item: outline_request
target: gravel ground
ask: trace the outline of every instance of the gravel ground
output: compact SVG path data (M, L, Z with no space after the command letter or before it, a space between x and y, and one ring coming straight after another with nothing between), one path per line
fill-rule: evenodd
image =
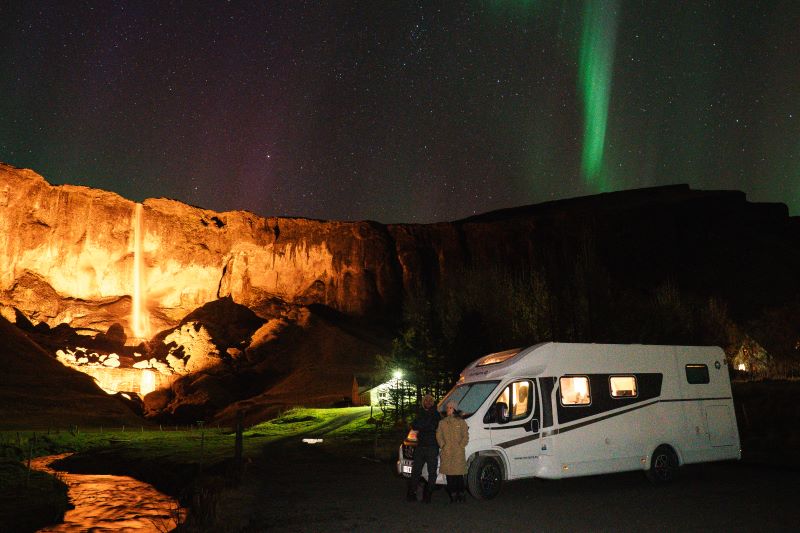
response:
M800 471L730 462L691 466L684 469L680 478L667 487L653 487L640 472L556 481L526 480L507 483L498 497L490 501L479 501L469 497L467 503L451 504L444 490L434 492L431 504L405 502L405 480L394 475L390 462L378 463L359 457L356 450L344 451L325 444L315 446L285 442L267 447L263 461L259 459L250 473L258 479L251 503L250 530L269 531L367 531L374 532L477 531L796 531L800 520L800 508L797 504Z

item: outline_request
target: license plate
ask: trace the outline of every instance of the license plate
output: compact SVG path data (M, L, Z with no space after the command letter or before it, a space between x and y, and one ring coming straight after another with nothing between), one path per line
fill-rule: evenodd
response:
M406 465L402 466L402 472L405 473L411 473L412 471L412 467L410 466L404 466Z

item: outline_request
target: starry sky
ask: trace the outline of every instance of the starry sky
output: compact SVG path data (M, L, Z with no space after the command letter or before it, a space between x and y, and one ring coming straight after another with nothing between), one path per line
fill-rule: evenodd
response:
M164 196L218 211L245 209L261 215L392 222L426 222L452 220L495 209L609 191L677 183L701 189L743 189L751 201L785 202L794 216L800 214L800 2L611 0L357 1L73 1L4 0L0 6L0 161L37 171L54 184L67 183L109 189L135 201Z

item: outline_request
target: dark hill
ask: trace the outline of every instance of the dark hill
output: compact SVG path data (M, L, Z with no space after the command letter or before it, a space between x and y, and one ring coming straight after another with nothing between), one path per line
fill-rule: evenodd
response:
M63 366L27 337L27 335L4 318L0 317L0 366L3 370L0 382L0 427L21 429L56 428L64 429L72 425L113 426L138 425L143 422L122 401L103 392L89 376Z

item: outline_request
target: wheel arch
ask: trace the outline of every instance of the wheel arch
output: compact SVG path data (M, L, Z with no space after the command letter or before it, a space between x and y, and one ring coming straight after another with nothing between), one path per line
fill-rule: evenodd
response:
M508 467L506 455L499 450L490 449L486 450L481 450L473 453L467 460L467 472L473 462L473 461L479 457L491 457L496 459L500 467L502 475L502 479L507 482L508 478Z
M650 468L651 459L656 450L662 447L666 447L672 450L677 458L678 464L677 466L680 467L684 465L684 459L683 454L680 448L673 443L665 441L652 444L647 452L646 457L647 459L645 463L646 470L649 470Z

